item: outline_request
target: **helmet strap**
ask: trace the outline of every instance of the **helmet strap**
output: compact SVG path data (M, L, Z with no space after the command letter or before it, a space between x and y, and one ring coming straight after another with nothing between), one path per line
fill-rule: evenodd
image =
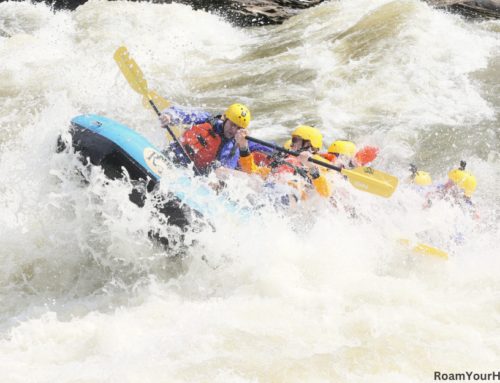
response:
M306 152L306 151L309 152L313 153L314 151L312 146L304 147L302 144L302 146L298 151L299 153Z
M224 119L221 127L222 133L221 131L222 135L224 135L224 131L225 125L227 122L228 118L224 115L225 118Z
M302 138L302 146L300 150L299 151L299 152L308 151L312 153L316 152L315 151L312 145L312 142L310 146L306 147L304 147L306 140Z

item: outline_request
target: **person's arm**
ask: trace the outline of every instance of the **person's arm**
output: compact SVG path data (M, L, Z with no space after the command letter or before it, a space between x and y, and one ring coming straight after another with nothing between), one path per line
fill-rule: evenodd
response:
M164 110L160 119L164 125L175 124L182 124L186 125L203 123L212 115L209 113L204 111L193 109L181 108L173 106Z
M311 179L314 186L317 192L322 196L326 198L330 197L330 196L332 192L331 182L330 182L323 176L319 170L317 170L318 174L318 175L315 179L312 172L311 173Z
M249 142L244 138L249 132L245 129L239 129L235 136L236 143L239 145L239 163L243 172L250 174L257 174L264 179L268 177L271 171L271 168L260 167L255 164L253 157L249 148Z
M271 168L261 167L257 166L254 161L253 157L247 147L242 149L244 150L240 149L240 157L239 162L241 166L242 171L249 174L256 174L260 176L266 180L271 172Z
M299 157L299 160L301 163L309 168L309 176L317 192L322 196L326 198L330 197L332 190L331 184L325 177L322 170L321 170L311 162L307 159L315 157L310 153L306 152L302 152ZM320 158L319 160L323 160L322 157L316 156Z

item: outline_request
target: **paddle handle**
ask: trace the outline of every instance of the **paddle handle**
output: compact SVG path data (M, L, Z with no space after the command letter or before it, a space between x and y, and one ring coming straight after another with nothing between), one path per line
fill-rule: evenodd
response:
M188 160L193 163L193 167L197 175L201 176L201 172L199 170L196 166L194 162L188 154L182 145L178 140L176 136L168 125L164 125L168 132L181 150ZM149 97L149 102L159 117L161 114L154 103L152 99ZM151 96L149 94L148 92L148 96Z
M154 103L152 99L150 97L149 102L150 104L154 110L157 114L159 117L161 114ZM149 97L149 94L148 95Z
M297 157L301 154L300 153L288 150L282 147L262 140L248 136L246 136L245 139L262 145L276 150L293 156ZM309 160L308 161L318 165L321 166L340 172L342 172L342 168L327 163L322 161L317 160L313 158L309 158Z

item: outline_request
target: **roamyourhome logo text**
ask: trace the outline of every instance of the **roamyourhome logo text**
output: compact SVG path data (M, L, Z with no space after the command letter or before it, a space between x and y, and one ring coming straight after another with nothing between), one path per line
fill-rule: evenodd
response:
M457 373L443 373L435 370L434 375L434 380L437 381L494 381L496 380L500 381L500 371L489 373L477 373L473 372Z

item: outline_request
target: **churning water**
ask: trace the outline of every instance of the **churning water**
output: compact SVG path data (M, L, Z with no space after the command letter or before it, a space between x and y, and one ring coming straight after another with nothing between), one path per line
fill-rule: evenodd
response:
M347 0L327 3L306 11L280 26L240 29L215 16L180 5L118 2L90 2L72 12L52 12L48 7L24 2L0 3L0 382L432 382L435 373L489 373L500 370L500 230L499 226L500 154L498 119L500 112L500 22L466 22L457 16L439 12L418 1ZM133 128L161 149L165 146L165 134L153 113L145 110L113 61L114 50L125 44L144 72L150 87L173 104L220 112L235 101L247 105L252 113L251 133L259 138L284 142L296 126L306 124L322 129L325 145L344 138L381 148L373 167L401 178L400 187L388 200L344 186L359 214L355 220L343 209L317 203L300 216L281 216L267 207L242 222L236 217L212 216L216 231L186 232L187 248L166 251L148 238L150 228L166 229L152 219L150 207L139 208L128 200L129 187L123 182L107 182L99 169L84 169L72 153L55 153L57 137L67 131L71 117L87 113L103 115ZM422 197L403 186L409 162L430 173L435 182L442 182L463 158L479 182L474 197L482 219L475 224L444 203L422 211ZM416 240L421 232L430 233L438 245L451 253L448 261L419 256L396 244L397 237ZM234 198L244 194L246 186L230 181L228 193ZM466 233L467 240L459 246L448 240L457 229Z

